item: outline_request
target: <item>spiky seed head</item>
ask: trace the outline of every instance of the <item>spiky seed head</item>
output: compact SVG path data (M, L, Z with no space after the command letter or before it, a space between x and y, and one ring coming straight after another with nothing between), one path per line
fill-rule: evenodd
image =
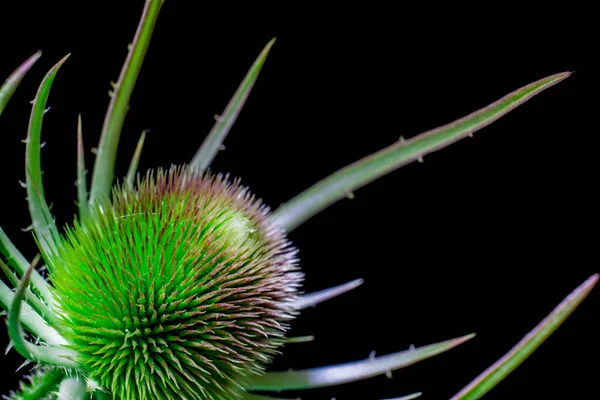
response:
M290 305L297 297L303 276L297 265L296 250L269 217L269 210L237 181L230 182L227 176L195 172L185 167L173 167L167 171L150 172L132 189L125 185L115 187L112 202L95 205L88 219L76 221L65 233L55 254L49 256L49 267L61 321L61 332L81 355L81 361L90 376L123 400L166 399L192 399L229 400L241 397L244 385L248 378L263 371L282 343L289 322L296 314Z

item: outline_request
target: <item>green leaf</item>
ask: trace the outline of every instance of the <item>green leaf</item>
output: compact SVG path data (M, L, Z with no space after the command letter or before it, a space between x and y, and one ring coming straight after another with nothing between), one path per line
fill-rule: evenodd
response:
M600 274L596 273L589 278L572 292L543 320L506 354L477 377L457 394L453 396L451 400L472 400L479 399L487 393L527 359L566 319L586 297L591 291L598 281Z
M40 338L47 343L56 345L67 344L66 340L54 329L48 325L46 321L30 306L26 303L22 305L23 311L21 318L23 323L29 332ZM14 292L3 282L0 279L0 306L10 313L12 303L15 296Z
M45 303L27 287L26 292L25 301L32 306L34 310L46 320L50 321L52 323L57 323L57 317L55 313L51 311ZM15 273L0 259L0 268L13 286L15 287L18 285L19 279Z
M47 102L52 84L59 69L70 55L70 54L62 59L47 73L39 87L37 94L34 100L30 117L28 132L26 143L26 185L29 207L32 220L32 225L42 250L47 254L54 249L59 236L55 223L45 199L42 181L41 156L41 146L40 142L43 118L46 111L45 107Z
M273 217L288 233L318 213L341 199L352 195L353 191L402 166L423 158L427 154L441 149L487 126L537 94L570 76L570 72L565 72L546 77L516 90L484 108L470 114L451 123L423 133L408 140L402 140L341 169L309 188L275 210Z
M22 276L28 268L30 264L24 256L17 249L6 235L0 226L0 251L4 256L8 262L8 264L16 270L18 274ZM44 278L40 275L38 271L34 270L32 273L31 282L34 292L38 293L43 300L49 305L52 306L54 302L52 295L50 292L48 285Z
M10 99L16 90L22 80L26 74L37 61L41 56L41 50L29 57L25 62L24 62L8 77L0 88L0 115L1 115L7 104Z
M41 346L30 343L26 340L21 323L21 319L25 317L21 313L25 289L27 288L34 265L32 264L23 277L17 288L8 311L8 328L9 336L16 350L23 356L29 360L62 367L78 369L82 367L75 361L78 357L77 353L63 346Z
M208 168L219 151L225 138L234 124L246 101L254 85L270 51L276 39L274 37L264 48L253 64L242 82L226 107L222 116L217 116L215 124L190 163L191 168L199 170L204 170Z
M87 186L83 139L82 128L82 121L81 114L78 115L77 138L77 183L76 181L77 189L79 214L80 218L86 218L89 214L89 210Z
M147 52L160 10L164 0L146 0L145 5L131 46L117 82L114 87L109 106L105 118L102 130L93 172L90 195L90 204L96 204L100 199L109 197L114 178L114 170L118 145L124 121L129 108L129 102Z
M147 130L144 130L141 135L139 139L133 156L130 165L126 178L126 183L128 187L132 188L134 184L135 176L136 175L143 146L147 132Z
M378 357L373 357L365 360L336 365L297 371L268 372L263 375L253 378L248 386L249 390L272 391L294 390L318 388L338 385L365 379L390 372L413 364L449 350L465 342L476 335L471 334L462 337L422 347Z

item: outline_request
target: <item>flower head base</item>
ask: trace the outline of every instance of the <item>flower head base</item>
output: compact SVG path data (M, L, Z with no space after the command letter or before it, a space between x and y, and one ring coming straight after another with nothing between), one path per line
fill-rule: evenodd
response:
M59 309L61 333L81 356L81 361L92 378L122 399L186 398L191 399L232 399L241 394L248 378L262 371L282 342L288 323L295 315L291 303L296 299L302 276L297 267L295 250L288 242L284 233L273 224L267 209L236 181L230 184L225 177L195 172L188 168L174 167L165 172L148 173L135 189L124 185L115 190L112 202L101 203L91 209L91 216L76 223L67 232L55 255L50 257L49 268Z

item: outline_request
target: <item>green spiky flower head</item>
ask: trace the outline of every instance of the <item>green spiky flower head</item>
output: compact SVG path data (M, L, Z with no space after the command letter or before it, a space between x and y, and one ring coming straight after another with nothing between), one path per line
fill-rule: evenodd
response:
M70 342L92 379L123 399L234 399L240 395L248 378L262 371L283 340L288 321L295 316L292 305L303 277L296 264L296 251L287 240L285 234L271 222L268 209L237 181L230 182L226 176L195 172L187 167L173 167L167 171L150 172L133 187L126 185L117 187L111 200L92 206L89 217L76 222L68 229L49 264L61 321L61 332Z

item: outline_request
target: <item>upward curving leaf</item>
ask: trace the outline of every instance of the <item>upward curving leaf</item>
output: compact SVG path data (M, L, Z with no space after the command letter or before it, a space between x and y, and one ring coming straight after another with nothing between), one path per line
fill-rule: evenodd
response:
M24 331L21 324L21 312L25 291L29 283L31 272L34 268L33 264L24 275L18 286L8 312L8 326L9 336L16 350L24 357L32 361L69 368L82 368L76 361L78 354L64 346L42 346L29 343L25 338Z
M204 170L208 168L220 149L225 138L234 124L246 101L256 81L270 51L276 39L274 37L263 49L253 64L235 93L228 104L222 116L218 116L213 127L190 163L190 166L195 169Z
M288 233L324 209L347 196L357 189L402 166L420 159L427 154L441 149L487 126L537 94L567 78L571 73L565 72L546 77L516 90L484 108L470 114L451 123L423 133L408 140L402 140L339 170L298 195L274 211L273 216Z
M458 393L451 398L451 400L477 400L486 394L528 358L572 313L587 296L598 282L600 274L596 273L590 277L573 291L543 320L506 354L477 377L469 384Z
M23 275L29 266L30 264L27 260L10 240L0 226L0 252L6 259L8 263L19 275ZM31 284L33 291L39 294L42 299L49 305L52 306L54 301L47 282L44 279L37 270L32 271Z
M80 218L88 217L89 211L87 184L83 141L81 113L78 117L77 134L77 178L76 182L77 190L77 202Z
M35 63L41 56L41 51L38 51L31 56L24 62L8 77L0 88L0 115L1 115L7 104L10 99L14 93L27 72L28 72Z
M123 125L129 106L129 102L144 60L160 10L165 0L146 0L142 15L132 43L118 80L114 87L109 106L104 121L93 172L90 190L90 204L96 204L100 198L108 198L114 178L114 172L117 149Z
M43 251L47 253L55 248L55 244L58 239L58 231L45 199L42 181L41 156L41 145L40 141L41 135L43 118L46 111L45 107L47 102L52 84L59 69L71 54L68 54L49 70L40 85L32 106L26 143L26 186L29 208L32 220L32 226Z
M462 337L417 348L365 360L338 365L328 366L318 368L296 371L267 372L266 374L253 378L248 386L250 390L271 391L296 390L318 388L343 384L357 381L383 374L405 367L447 351L471 339L476 334L471 334Z

